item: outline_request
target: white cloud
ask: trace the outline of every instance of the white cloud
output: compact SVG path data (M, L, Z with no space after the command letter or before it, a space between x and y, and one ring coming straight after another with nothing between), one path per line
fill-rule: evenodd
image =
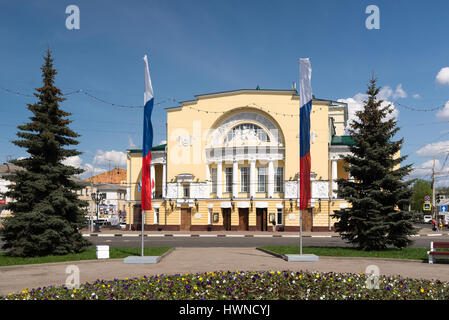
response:
M389 86L385 86L380 89L378 96L377 96L379 100L386 100L393 95L393 91Z
M449 120L449 101L447 101L443 109L438 111L436 114L437 120L441 121L445 121Z
M405 98L407 97L407 93L403 90L402 85L403 84L399 84L396 89L393 95L394 100L395 99L400 98Z
M368 95L363 93L357 93L352 97L344 99L338 99L337 102L343 102L348 104L348 119L347 128L349 127L353 120L357 119L356 112L358 111L362 111L364 105L363 100L366 100L368 97ZM378 96L377 96L379 100L384 100L381 105L383 107L390 106L393 110L393 112L387 115L385 119L386 121L392 118L398 119L399 114L399 110L395 107L394 103L388 100L388 99L394 95L393 90L388 86L382 88L379 92ZM396 92L398 89L402 90L402 86L398 85Z
M96 167L93 165L89 163L83 164L83 159L79 156L71 156L73 157L69 157L62 161L63 164L66 165L72 166L76 168L84 169L85 171L79 175L76 175L81 178L93 176L102 173L106 172L107 170L102 168Z
M429 156L440 155L449 151L449 141L442 141L434 143L428 144L425 146L417 150L416 152L419 156L423 156L424 157Z
M449 85L449 67L443 67L439 72L436 77L436 81L438 84L445 85Z
M413 97L415 99L420 99L421 98L419 94L414 94Z
M420 166L413 168L413 171L409 174L414 178L422 178L427 176L431 174L432 172L433 164L433 160L429 160L420 165ZM435 164L435 168L440 168L441 166L440 161L436 158Z
M129 137L129 149L136 149L137 147L137 145L135 145L130 135Z
M84 175L87 177L89 177L97 175L102 173L107 172L107 170L102 168L96 167L95 167L91 164L85 164L83 168L85 171Z
M123 152L113 150L109 151L97 150L97 152L94 158L94 163L99 164L109 164L112 166L110 167L119 166L126 166L126 154Z
M449 186L449 179L436 179L435 184L436 187L445 187Z
M72 166L76 168L82 168L82 166L81 165L83 160L78 156L72 156L67 158L62 161L62 164L69 166Z

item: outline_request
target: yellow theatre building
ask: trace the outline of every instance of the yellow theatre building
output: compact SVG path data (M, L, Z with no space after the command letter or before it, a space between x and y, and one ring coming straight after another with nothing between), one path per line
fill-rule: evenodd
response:
M179 106L167 108L167 144L152 147L151 175L156 178L152 201L152 210L145 212L145 230L198 231L217 231L221 230L246 231L299 231L299 96L296 90L250 90L246 89L198 95L193 100L181 102ZM343 156L349 153L349 145L354 141L344 134L348 118L347 104L339 102L314 98L312 103L311 120L311 182L312 198L308 209L302 212L303 231L326 231L333 230L334 221L331 217L332 211L349 206L345 200L336 198L337 178L350 178L344 168ZM129 149L127 153L127 230L141 230L140 190L142 161L142 149Z

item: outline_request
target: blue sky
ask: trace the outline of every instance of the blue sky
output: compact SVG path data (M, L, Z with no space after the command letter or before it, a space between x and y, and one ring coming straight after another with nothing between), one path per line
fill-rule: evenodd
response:
M385 100L394 102L400 130L398 136L406 140L401 154L409 154L406 163L413 163L416 168L415 175L429 177L433 153L437 151L437 170L441 169L449 149L449 108L430 112L412 111L402 106L409 106L420 110L443 106L449 101L449 68L449 44L447 37L449 22L443 12L449 12L449 2L445 1L315 1L213 1L23 1L1 0L0 5L0 87L28 94L41 85L40 65L48 44L52 50L58 73L56 83L63 92L82 89L105 100L118 104L136 106L143 104L143 55L148 54L156 103L169 99L190 100L197 94L245 88L290 89L293 81L298 81L298 57L310 57L312 64L312 87L316 97L349 102L352 111L357 109L372 72L377 76ZM73 94L62 105L63 109L72 113L72 128L80 134L78 149L83 152L76 164L98 173L116 165L123 167L123 153L133 145L140 147L142 142L142 108L120 108L101 103L81 94ZM25 105L35 99L0 91L0 162L25 155L25 151L11 144L16 134L16 126L27 121L30 114ZM165 139L165 107L178 105L172 101L156 106L153 115L154 145ZM380 8L380 30L369 30L365 27L366 7L372 3ZM80 30L68 30L65 25L67 6L74 4L80 8ZM438 179L440 185L449 185L449 159Z

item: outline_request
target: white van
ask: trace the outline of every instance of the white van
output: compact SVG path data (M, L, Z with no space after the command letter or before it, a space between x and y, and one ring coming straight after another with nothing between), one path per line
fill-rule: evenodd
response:
M431 223L432 217L431 215L424 215L423 220L424 223Z

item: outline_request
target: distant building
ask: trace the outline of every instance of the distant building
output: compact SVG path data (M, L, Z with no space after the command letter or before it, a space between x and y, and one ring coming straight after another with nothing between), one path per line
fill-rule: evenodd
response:
M0 218L5 217L10 214L9 210L5 210L4 208L6 204L14 200L10 198L5 196L4 193L8 191L9 186L11 183L10 181L6 179L8 175L14 174L15 172L19 170L23 170L23 168L11 164L5 163L1 165L0 166Z
M96 175L86 179L84 179L84 181L91 182L95 184L125 184L126 182L126 170L125 170L121 168L115 168L115 169Z

